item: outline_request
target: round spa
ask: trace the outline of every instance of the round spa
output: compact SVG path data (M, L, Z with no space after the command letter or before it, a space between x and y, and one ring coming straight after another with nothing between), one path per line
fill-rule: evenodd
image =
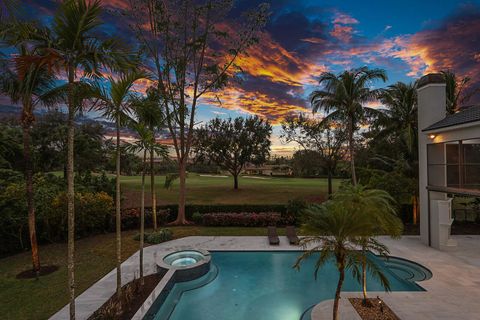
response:
M178 282L190 281L205 275L210 269L210 261L211 257L209 252L204 250L188 249L170 253L163 257L158 263L159 266L166 269L175 269L175 281Z

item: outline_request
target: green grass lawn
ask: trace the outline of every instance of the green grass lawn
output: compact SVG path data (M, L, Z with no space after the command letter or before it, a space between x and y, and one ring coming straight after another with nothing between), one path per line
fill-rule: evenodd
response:
M40 251L41 262L45 265L57 265L61 268L52 274L42 277L38 280L28 279L16 279L15 276L22 271L31 268L31 254L27 252L0 259L0 315L1 320L40 319L46 319L68 303L67 270L66 266L67 250L66 244L52 244L41 246ZM80 294L110 271L115 267L115 233L94 236L76 241L76 295ZM206 236L236 235L240 236L263 235L267 234L265 228L208 227L191 226L187 227L170 227L174 234L174 239L191 235ZM123 233L123 243L122 248L124 260L133 254L138 248L139 243L132 238L138 231L128 231ZM283 230L279 228L279 233L283 235Z
M241 177L239 180L239 190L233 190L233 177L214 177L190 173L187 179L187 203L194 204L281 204L295 198L302 198L312 202L316 202L324 200L327 193L327 179L315 179L276 177L260 177L256 178L248 177ZM140 176L122 176L122 182L126 206L133 206L138 201L141 188L141 180ZM163 189L165 176L157 176L156 180L158 200L158 204L174 204L178 202L178 181L175 181L171 190ZM334 180L334 189L338 186L341 180ZM146 184L149 193L149 176ZM149 205L150 201L147 194L146 204Z

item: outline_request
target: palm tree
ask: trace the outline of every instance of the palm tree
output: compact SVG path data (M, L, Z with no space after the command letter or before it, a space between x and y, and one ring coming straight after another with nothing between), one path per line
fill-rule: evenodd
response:
M418 141L417 104L416 83L407 84L399 82L390 86L381 93L381 101L388 109L384 110L377 120L375 124L381 128L379 132L378 136L392 136L399 139L404 151L402 153L405 158L405 165L401 166L406 168L405 173L412 179L416 180L418 176ZM415 189L412 198L414 225L417 221L417 217L418 189Z
M369 117L377 113L376 110L365 106L364 104L375 99L379 96L380 90L374 90L370 89L370 85L376 80L381 80L385 82L387 78L385 71L381 69L369 69L365 67L342 72L338 75L328 72L322 73L319 80L319 84L325 87L321 90L315 90L310 96L313 112L322 111L327 112L326 121L333 120L339 121L346 124L348 135L349 152L351 167L352 183L355 185L357 181L355 169L354 154L354 135L359 125L364 122Z
M345 277L346 270L359 263L359 254L356 249L358 245L357 237L363 234L364 229L370 228L370 222L363 214L358 217L353 217L351 213L332 199L320 205L313 205L306 211L307 217L306 222L308 226L314 229L318 235L314 236L309 236L301 239L300 244L305 251L297 260L294 267L300 269L302 261L316 254L319 255L315 264L315 268L314 275L316 280L319 270L333 259L339 273L339 277L335 293L333 312L333 320L339 319L338 312L340 295Z
M68 128L67 139L67 199L68 233L68 277L70 297L70 318L75 319L74 241L74 227L75 223L74 210L74 117L80 106L79 101L78 88L83 82L82 77L78 78L77 72L81 69L86 77L97 77L101 75L100 70L101 66L117 67L129 65L130 56L120 42L112 39L101 41L94 33L102 23L100 16L102 9L101 0L66 0L61 3L57 12L54 17L51 30L46 28L39 30L38 34L32 40L30 45L44 55L40 59L50 66L54 66L64 71L67 78L67 97L68 117L67 124Z
M465 102L469 99L471 95L464 96L464 90L471 79L469 77L465 77L460 79L454 72L450 70L441 71L441 75L442 74L446 83L446 113L451 114L455 113L459 108L461 103Z
M27 205L30 245L31 243L33 271L39 276L41 267L36 234L33 176L33 168L31 152L31 129L35 120L33 111L39 102L39 96L46 90L54 85L54 78L44 65L35 64L23 65L15 63L18 59L14 58L14 68L9 68L6 63L2 63L2 67L0 71L0 93L7 95L14 104L21 103L22 107L21 119L23 135L23 155ZM24 45L20 45L19 50L21 59L27 59L31 54Z
M120 129L129 119L128 115L131 110L131 105L134 98L134 94L131 89L136 81L147 76L142 72L136 71L127 71L126 73L122 73L118 78L108 77L108 83L105 87L97 83L94 96L102 102L98 105L104 117L115 122L116 132L116 195L115 200L116 222L116 253L117 259L116 263L117 275L117 296L120 296L122 287L121 278L121 265L122 261L121 252L121 189L120 185L121 167L121 150Z
M389 290L389 286L388 282L379 269L369 258L368 252L372 252L383 256L388 257L389 251L387 247L374 238L376 235L389 235L395 238L401 236L403 229L403 224L396 214L393 198L384 190L372 189L368 189L364 186L360 185L344 185L334 196L334 201L340 204L354 216L358 216L365 215L364 219L370 222L370 227L363 230L363 234L358 237L357 241L361 247L361 272L355 272L361 282L364 299L365 304L367 301L367 271L378 278L386 289Z
M135 110L140 122L144 123L154 136L159 128L163 127L164 121L164 114L162 108L163 105L157 91L153 86L146 91L146 96L136 100L132 103L136 106ZM156 202L157 204L155 185L154 158L154 149L151 147L149 156L150 164L150 187L152 208L153 230L157 231L157 219Z
M145 214L145 187L146 163L147 152L153 150L153 154L161 155L166 157L167 151L165 147L156 143L154 133L143 123L139 121L133 121L130 126L136 133L138 137L137 141L126 146L127 150L137 153L142 153L142 157L141 196L140 230L140 243L139 264L141 284L144 285L143 270L143 258L144 236ZM138 112L140 108L136 108L135 111Z

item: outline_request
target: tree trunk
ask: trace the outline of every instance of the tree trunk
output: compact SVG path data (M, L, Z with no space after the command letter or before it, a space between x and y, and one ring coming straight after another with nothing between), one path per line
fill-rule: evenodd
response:
M237 190L238 190L238 174L234 174L234 189Z
M121 263L122 261L121 252L121 191L120 179L121 173L121 160L120 137L120 118L117 114L116 121L116 185L115 208L115 212L116 220L115 218L116 228L116 255L117 285L116 291L118 296L120 296L121 292L122 283L121 278ZM119 299L120 305L121 303L121 299Z
M328 173L327 181L328 179L328 193L330 199L330 195L331 196L333 192L332 179L332 173L330 169L329 168L327 175Z
M156 202L155 183L154 162L154 152L153 150L154 149L150 150L150 164L151 184L151 194L152 210L153 228L155 232L157 229L157 217Z
M350 156L351 168L352 184L356 187L357 181L355 168L354 153L354 138L353 136L354 134L353 119L350 119L349 122L348 134L349 136L349 152Z
M362 247L362 285L363 299L363 303L366 304L367 302L367 283L366 276L367 278L366 263L366 251L365 247Z
M22 116L30 119L23 119L24 122L23 127L24 160L25 177L26 187L26 192L28 216L29 234L32 253L32 259L33 269L36 273L37 279L40 272L40 261L38 249L38 245L36 235L36 230L35 213L34 202L33 179L33 171L31 159L31 142L30 131L31 119L34 115L29 114Z
M141 200L141 204L140 227L140 251L139 255L140 259L139 263L141 284L142 286L144 285L143 270L143 258L144 236L144 231L145 209L145 187L146 155L147 151L145 149L143 152L143 157L142 176L141 181L142 179Z
M418 207L417 196L415 193L412 198L412 202L413 220L413 224L415 225L417 224L418 214Z
M186 197L186 160L182 160L179 165L179 197L178 214L176 220L171 224L176 225L184 225L189 223L186 219L185 209Z
M345 272L344 267L345 263L344 261L340 261L338 271L339 269L339 278L336 290L335 295L333 310L333 320L338 320L339 318L338 311L339 307L339 303L341 291L343 284L345 276Z
M75 250L74 245L75 218L74 211L74 199L75 195L74 190L74 130L75 132L74 122L75 108L73 99L74 72L75 74L74 67L69 67L68 72L69 81L68 96L68 120L67 124L68 128L67 141L67 208L68 230L68 278L70 298L70 318L71 320L75 319L75 291L74 266L75 262L74 257Z

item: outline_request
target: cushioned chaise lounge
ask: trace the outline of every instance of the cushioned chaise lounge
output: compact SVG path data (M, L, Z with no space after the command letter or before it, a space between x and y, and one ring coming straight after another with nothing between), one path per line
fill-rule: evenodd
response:
M299 241L299 239L296 233L294 226L287 226L286 229L286 235L290 243L290 244L294 245L298 245Z
M277 231L275 226L269 226L268 229L268 238L270 245L279 245L279 238L277 234Z

